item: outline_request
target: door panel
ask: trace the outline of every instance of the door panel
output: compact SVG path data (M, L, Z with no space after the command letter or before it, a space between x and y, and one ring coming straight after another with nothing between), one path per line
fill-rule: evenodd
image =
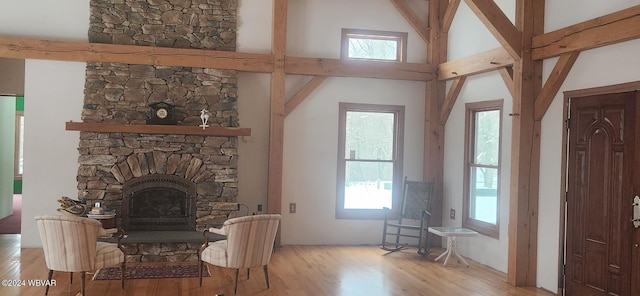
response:
M568 179L566 247L566 295L632 295L631 281L632 273L631 257L632 253L632 227L629 221L634 184L633 169L637 161L635 156L636 106L635 92L622 93L593 96L570 100L570 113L571 127L569 133Z

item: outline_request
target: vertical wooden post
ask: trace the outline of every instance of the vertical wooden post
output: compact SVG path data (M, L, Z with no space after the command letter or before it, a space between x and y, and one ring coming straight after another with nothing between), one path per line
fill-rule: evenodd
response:
M508 283L517 286L536 286L537 258L538 197L540 158L540 142L541 122L535 119L535 101L542 87L541 73L542 67L542 61L533 61L531 54L531 44L533 35L543 33L544 17L544 0L517 0L516 13L516 26L522 33L522 42L521 59L514 62L514 91L512 115L511 176L510 185L509 255L508 266Z
M447 82L434 79L426 82L425 114L424 137L424 151L423 180L428 181L433 180L435 184L434 199L432 203L432 211L431 224L435 226L442 226L443 175L444 147L444 123L440 121L440 112L446 93L445 88ZM441 22L448 4L448 0L431 0L429 8L429 22L430 32L428 46L427 63L437 65L446 61L447 53L447 33L441 29Z
M268 213L281 213L282 197L283 159L284 123L285 101L285 80L284 63L286 47L287 8L288 4L287 0L273 0L273 21L272 44L272 52L274 56L274 70L271 75L270 110L269 158L268 173L268 185L267 208ZM276 246L280 246L280 231L276 238Z

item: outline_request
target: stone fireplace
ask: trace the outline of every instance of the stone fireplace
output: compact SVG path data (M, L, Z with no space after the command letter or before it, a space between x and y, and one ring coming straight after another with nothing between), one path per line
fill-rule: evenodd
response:
M105 207L116 210L116 224L129 230L200 230L223 222L230 211L235 210L238 187L237 172L237 137L200 135L81 131L79 148L78 191L79 197L92 204L99 201ZM197 126L200 122L200 110L206 109L213 113L209 120L210 126L238 127L237 98L237 80L235 71L203 68L107 63L87 63L84 102L81 118L83 123L144 125L149 117L149 105L161 102L174 106L174 117L180 125ZM234 51L236 38L236 0L90 0L91 13L89 35L89 42L165 47ZM149 220L160 214L163 219Z

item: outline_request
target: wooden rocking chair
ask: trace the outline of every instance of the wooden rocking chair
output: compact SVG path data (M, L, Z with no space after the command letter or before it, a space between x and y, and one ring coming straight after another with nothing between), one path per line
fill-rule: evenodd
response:
M429 250L429 235L428 230L431 213L431 204L433 188L433 182L428 182L408 181L405 176L402 203L402 210L398 219L393 219L389 216L390 208L384 208L385 215L381 249L391 252L395 252L403 249L409 246L408 243L401 242L400 237L418 238L418 254L423 255L428 254ZM392 236L396 239L391 242L387 242L387 236Z

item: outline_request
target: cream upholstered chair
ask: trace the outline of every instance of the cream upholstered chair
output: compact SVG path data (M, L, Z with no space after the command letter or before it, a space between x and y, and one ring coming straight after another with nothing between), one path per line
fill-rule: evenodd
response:
M49 270L48 279L51 280L54 271L72 272L70 277L73 281L73 272L81 272L81 294L85 296L85 272L94 271L101 268L120 265L122 275L120 288L124 288L125 254L120 242L123 232L119 231L118 244L99 242L97 237L111 235L117 231L114 229L104 230L98 220L73 216L59 215L44 215L35 217L43 246L45 261ZM44 295L48 294L49 286L47 286Z
M249 269L255 267L263 266L266 283L268 289L270 287L267 266L270 260L281 215L277 214L263 214L258 215L239 217L226 220L221 229L213 228L204 231L205 243L201 248L200 257L200 286L202 286L202 272L204 261L217 266L236 269L235 279L234 294L237 293L238 279L239 269L247 268L247 275L249 278ZM209 244L207 236L208 231L227 236L227 239L214 242Z

